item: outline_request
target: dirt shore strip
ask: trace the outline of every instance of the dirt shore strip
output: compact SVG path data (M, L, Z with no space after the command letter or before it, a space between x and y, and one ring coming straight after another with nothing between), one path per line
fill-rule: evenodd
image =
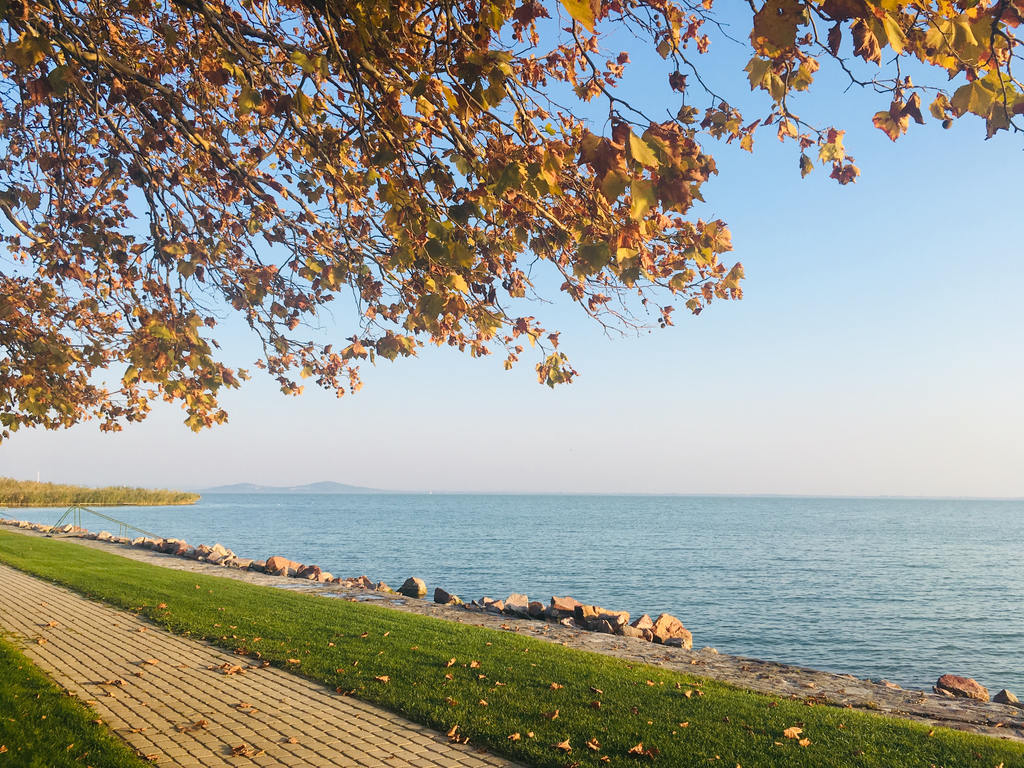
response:
M578 630L544 622L514 619L508 616L472 612L423 600L383 595L377 592L223 567L114 543L78 538L66 538L72 542L163 567L235 579L256 584L311 592L334 598L363 600L395 609L462 623L517 632L570 647L664 667L717 680L773 696L803 700L812 705L854 708L1000 738L1024 741L1024 709L1000 704L948 698L928 692L903 689L890 684L767 661L718 653L712 649L686 650L613 635ZM4 529L31 536L43 534L5 525Z
M133 615L84 598L68 590L0 564L0 628L22 644L24 653L55 681L87 704L140 754L161 765L191 768L239 765L239 756L257 766L433 768L516 768L516 764L467 746L450 744L444 736L367 703L333 694L320 685L274 668L262 668L206 644L170 634ZM240 664L245 672L224 673Z

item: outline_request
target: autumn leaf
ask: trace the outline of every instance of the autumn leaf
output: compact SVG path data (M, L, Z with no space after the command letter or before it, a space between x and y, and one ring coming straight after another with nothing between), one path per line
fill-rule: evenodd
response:
M784 730L783 734L786 738L791 739L795 739L799 737L802 732L802 728L793 726Z
M596 738L590 738L586 743L587 748L593 751L598 751L600 748L600 744Z
M517 741L521 740L521 736L519 732L514 732L507 737L508 740L513 741Z
M594 33L595 29L595 15L590 0L560 0L563 6L573 18L585 27L589 32Z
M572 748L568 739L553 745L552 746L554 749L563 751L567 753L572 753Z
M552 682L549 687L552 690L559 690L564 688L564 686L555 682Z
M554 710L549 712L541 712L542 716L549 720L556 720L559 716L559 709Z
M375 676L374 679L384 684L389 684L390 680L389 676L385 675L381 675L379 676Z

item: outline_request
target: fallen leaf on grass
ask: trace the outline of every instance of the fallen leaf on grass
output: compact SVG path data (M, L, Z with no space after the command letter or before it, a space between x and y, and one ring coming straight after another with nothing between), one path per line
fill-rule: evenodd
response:
M449 740L457 742L460 738L458 735L459 725L455 724L446 734Z
M486 707L488 706L488 702L484 699L480 699L478 702L479 707L480 706Z
M803 738L798 741L799 746L803 747L807 747L808 746L812 743L810 739L808 738Z
M358 636L362 639L368 638L369 634L368 632L364 632Z
M159 603L157 607L159 610L163 610L167 608L168 607L166 603Z
M521 740L521 736L519 732L517 732L510 734L507 738L508 740L513 741L517 741Z
M458 701L453 698L449 697L445 699L445 701L448 706L453 707L458 705Z
M689 727L689 722L687 721L685 722L681 722L678 724L680 728L685 728Z
M783 734L786 738L793 739L797 739L802 732L802 728L794 726L788 728L784 730Z
M552 721L558 718L559 714L559 710L555 709L554 711L548 712L542 712L542 716Z
M387 684L391 681L388 675L382 675L380 676L375 676L374 679L382 683Z
M455 664L456 663L456 659L457 658L453 657L447 661L445 665L445 668L449 668Z
M9 749L4 745L0 745L0 754L6 753Z
M595 687L591 685L590 690L597 695L601 695L603 694L603 690Z
M628 750L627 753L628 754L644 755L644 747L642 741Z
M692 689L688 689L682 693L688 699L692 697L693 693Z
M602 705L600 700L595 700L590 703L591 708L597 709L600 710Z
M596 738L592 738L586 742L586 746L593 751L598 751L600 748L600 744Z
M471 660L470 665L469 663L469 668L473 669L481 667L480 666L480 662L476 660Z
M552 746L554 749L563 751L567 753L572 753L572 748L568 739L553 745Z
M557 690L562 689L565 687L564 686L555 682L552 682L549 686L551 690Z

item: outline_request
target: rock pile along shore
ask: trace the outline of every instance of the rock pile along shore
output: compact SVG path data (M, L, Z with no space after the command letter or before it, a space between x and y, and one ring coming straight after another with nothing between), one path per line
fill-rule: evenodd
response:
M466 603L456 595L438 587L433 592L433 602L474 612L508 615L517 618L551 622L567 627L614 635L692 650L692 636L679 619L664 612L654 619L645 614L630 622L630 613L584 604L569 596L552 596L548 604L530 599L524 594L513 593L503 600L486 597ZM409 577L396 591L382 581L375 582L366 576L352 577L337 577L315 565L306 565L275 554L264 561L241 557L221 544L192 546L183 540L172 538L155 539L146 537L129 538L116 536L106 531L95 533L73 525L54 526L0 517L0 524L52 535L57 534L130 546L220 566L364 590L422 600L429 593L423 579ZM1003 689L990 699L989 691L971 678L946 673L940 677L933 688L934 692L944 697L985 702L991 701L1020 709L1024 706L1012 692Z

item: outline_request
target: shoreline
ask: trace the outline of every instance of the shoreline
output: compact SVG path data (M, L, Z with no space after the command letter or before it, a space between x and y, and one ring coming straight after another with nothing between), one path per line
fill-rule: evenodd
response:
M163 567L230 578L264 586L303 591L328 598L371 602L388 608L460 623L514 632L566 646L715 679L744 689L804 702L808 706L829 706L862 710L1005 739L1024 741L1024 710L1011 705L942 696L928 692L904 689L891 683L879 682L792 665L720 653L713 649L692 650L521 617L438 604L428 600L381 592L354 584L373 584L352 579L347 583L327 583L270 574L194 560L117 541L57 535L72 542ZM4 527L24 535L46 537L45 525L1 521Z

